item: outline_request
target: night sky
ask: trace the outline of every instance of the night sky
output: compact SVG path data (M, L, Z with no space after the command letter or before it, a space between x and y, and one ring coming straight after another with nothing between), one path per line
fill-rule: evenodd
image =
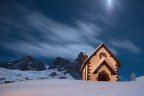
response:
M123 65L120 69L120 73L121 79L128 80L131 73L134 72L139 76L144 75L144 40L144 0L0 0L0 61L3 62L9 60L13 60L25 56L29 55L37 58L41 58L47 61L48 64L58 56L71 60L75 59L80 51L85 52L89 55L93 52L100 43L105 43L112 51L120 61Z

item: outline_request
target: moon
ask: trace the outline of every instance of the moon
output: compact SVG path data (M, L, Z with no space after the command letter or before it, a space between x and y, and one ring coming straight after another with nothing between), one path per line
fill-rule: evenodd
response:
M106 9L108 13L106 14L111 15L114 9L114 0L105 0L106 6L107 9Z
M112 7L112 4L113 0L107 0L107 3L108 7Z

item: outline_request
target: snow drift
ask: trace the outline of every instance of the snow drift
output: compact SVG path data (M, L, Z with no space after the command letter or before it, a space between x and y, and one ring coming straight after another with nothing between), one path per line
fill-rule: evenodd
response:
M136 81L143 81L144 83L144 76L143 76L136 78Z
M0 85L0 96L144 96L144 82L140 82L136 81L132 82L108 82L84 81L78 80L54 79L49 79L47 80L35 80L18 82L6 84Z
M41 71L30 71L32 70L28 71L13 70L2 68L0 68L0 84L7 83L15 82L20 81L34 80L45 79L73 79L73 77L69 74L64 71L59 71L56 69L47 70Z

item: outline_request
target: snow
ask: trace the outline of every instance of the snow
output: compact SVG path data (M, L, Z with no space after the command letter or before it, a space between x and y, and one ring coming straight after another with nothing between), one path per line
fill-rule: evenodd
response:
M5 83L5 81L20 81L18 82L3 84L0 85L0 96L144 96L144 76L143 76L136 78L136 81L118 82L108 82L92 81L74 80L72 76L69 74L65 74L65 71L61 71L61 72L56 69L51 70L37 71L29 71L11 70L3 68L0 68L0 83ZM65 77L68 79L58 79L61 77Z
M140 82L136 81L132 82L105 82L87 81L77 80L59 79L49 79L45 80L34 80L18 82L13 83L5 84L0 85L0 96L144 96L144 82Z
M66 79L73 79L73 78L70 74L66 73L68 74L64 74L64 71L59 71L55 69L40 71L27 71L13 70L2 68L0 68L0 77L7 78L4 80L0 80L0 84L3 83L5 82L3 81L9 81L11 82L15 81L13 82L20 81L31 80L46 79L59 79L61 77L66 77ZM50 76L51 72L52 73L54 72L57 74L54 76Z
M144 81L144 76L142 76L137 78L136 77L136 81Z

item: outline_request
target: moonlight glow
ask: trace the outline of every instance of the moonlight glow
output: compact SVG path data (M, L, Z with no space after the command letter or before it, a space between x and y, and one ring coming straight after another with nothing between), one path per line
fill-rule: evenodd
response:
M114 0L107 0L108 7L112 7L112 1Z
M107 7L108 12L111 12L113 9L113 2L114 4L113 0L105 0Z

